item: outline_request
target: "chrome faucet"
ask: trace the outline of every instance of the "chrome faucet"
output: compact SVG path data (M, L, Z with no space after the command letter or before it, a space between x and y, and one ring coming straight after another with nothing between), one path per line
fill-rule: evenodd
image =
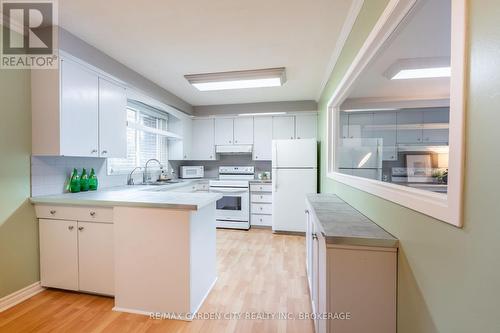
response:
M138 169L143 169L140 167L135 167L130 173L128 177L127 184L128 185L134 185L134 179L132 177L134 172Z
M163 169L163 167L162 163L158 160L153 158L154 159L149 159L145 164L143 176L143 183L146 184L150 181L150 176L148 173L148 166L149 162L154 161L158 163L160 167L160 169Z

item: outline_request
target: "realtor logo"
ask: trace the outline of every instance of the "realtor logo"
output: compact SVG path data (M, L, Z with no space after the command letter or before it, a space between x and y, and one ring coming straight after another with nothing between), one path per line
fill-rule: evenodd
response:
M3 68L56 68L58 63L56 54L55 41L56 13L55 9L56 5L55 1L45 1L2 0L1 4L3 20L2 29L2 49L0 66Z

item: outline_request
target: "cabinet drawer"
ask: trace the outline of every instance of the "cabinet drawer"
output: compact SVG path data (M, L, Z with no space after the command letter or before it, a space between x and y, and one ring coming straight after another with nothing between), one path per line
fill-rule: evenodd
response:
M272 203L272 194L267 194L262 193L258 194L252 194L251 197L251 202L256 203Z
M106 223L113 223L113 208L105 208L70 206L37 205L35 205L35 209L37 218L56 219L79 221L99 222Z
M250 187L250 191L255 192L272 192L272 185L270 184L251 184Z
M271 215L272 213L272 205L270 204L262 204L252 203L251 208L251 213L254 214L266 214Z
M272 226L272 215L260 215L252 214L251 217L251 225L262 226Z

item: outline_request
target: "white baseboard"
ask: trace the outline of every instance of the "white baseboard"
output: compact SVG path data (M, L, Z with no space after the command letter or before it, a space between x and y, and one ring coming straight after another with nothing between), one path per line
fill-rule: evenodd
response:
M11 294L4 297L0 299L0 313L18 304L27 299L32 297L37 294L45 290L40 284L39 280L38 282L32 284Z

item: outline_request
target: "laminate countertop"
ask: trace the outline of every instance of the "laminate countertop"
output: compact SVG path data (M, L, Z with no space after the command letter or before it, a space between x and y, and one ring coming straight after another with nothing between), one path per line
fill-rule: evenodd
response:
M174 209L187 210L198 210L222 198L222 194L170 191L170 189L179 188L179 186L167 185L168 189L163 190L158 186L151 186L143 185L141 186L122 186L103 189L96 191L92 191L76 193L68 193L56 195L39 196L31 197L30 201L34 204L68 205L87 206L108 206L106 207L121 206ZM182 185L186 186L187 182Z
M385 247L397 248L399 244L398 239L396 238L334 194L308 194L307 200L314 216L323 230L321 230L327 244Z

